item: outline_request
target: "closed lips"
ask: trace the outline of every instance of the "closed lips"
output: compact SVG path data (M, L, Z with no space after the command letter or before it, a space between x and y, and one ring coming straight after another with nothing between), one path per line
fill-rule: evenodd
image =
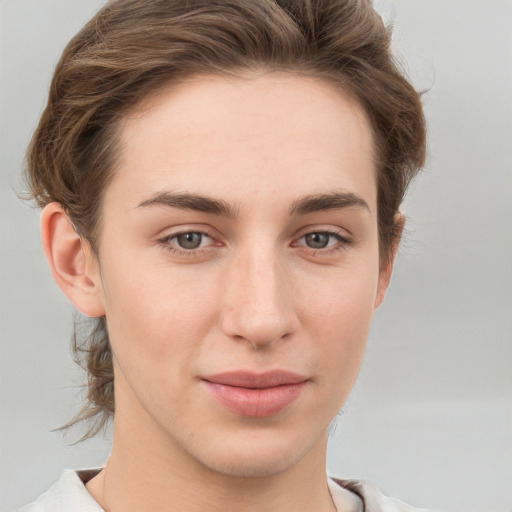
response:
M239 371L229 372L203 377L203 380L216 384L222 384L229 386L258 389L268 388L285 385L298 384L307 380L307 377L295 373L282 370L276 370L258 374L245 371Z
M207 377L203 379L205 385L218 402L237 415L255 418L263 418L275 415L284 410L296 400L300 395L307 382L307 378L297 374L284 371L273 371L262 374L257 374L246 372L230 372Z

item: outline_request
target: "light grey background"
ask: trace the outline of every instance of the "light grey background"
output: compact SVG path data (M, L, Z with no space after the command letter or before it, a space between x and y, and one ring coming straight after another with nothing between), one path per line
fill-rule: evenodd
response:
M413 187L404 208L409 217L407 238L402 248L387 301L376 316L365 363L354 392L335 424L329 450L329 470L338 476L371 479L387 493L415 504L449 512L510 512L512 508L512 199L512 0L384 0L376 3L386 19L395 19L395 45L417 87L431 90L424 97L429 124L430 154L426 170ZM80 376L69 356L72 308L53 282L39 243L39 213L22 204L13 193L22 189L19 177L24 150L45 102L51 72L66 42L102 4L102 0L0 0L1 37L0 308L0 509L9 510L36 497L58 478L63 468L95 467L105 462L110 444L101 438L71 447L80 434L76 431L66 439L51 430L63 424L77 410Z

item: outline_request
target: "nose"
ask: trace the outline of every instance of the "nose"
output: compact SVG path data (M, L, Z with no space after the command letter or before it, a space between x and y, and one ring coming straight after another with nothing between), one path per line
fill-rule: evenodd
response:
M238 256L235 261L231 261L224 285L224 304L222 320L222 328L225 334L232 338L248 342L255 348L261 349L269 346L284 338L289 337L296 332L298 326L290 268L275 254L271 251L253 251L252 253Z

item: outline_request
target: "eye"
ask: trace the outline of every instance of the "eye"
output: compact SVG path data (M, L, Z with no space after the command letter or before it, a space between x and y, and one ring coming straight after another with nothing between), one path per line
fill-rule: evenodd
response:
M165 247L168 250L172 252L192 252L196 250L201 249L213 244L214 242L211 236L203 232L197 231L188 231L167 236L159 240L159 243Z
M306 233L296 241L293 245L297 247L305 247L316 251L320 251L324 250L329 251L340 250L345 248L352 243L351 240L337 232L325 231L316 231L314 232Z
M203 233L197 232L190 232L188 233L184 233L177 235L173 237L176 241L177 245L181 248L190 250L200 248L205 238L210 238Z
M317 249L321 249L326 247L338 241L332 234L323 232L319 232L317 233L310 233L304 236L305 245L311 248Z

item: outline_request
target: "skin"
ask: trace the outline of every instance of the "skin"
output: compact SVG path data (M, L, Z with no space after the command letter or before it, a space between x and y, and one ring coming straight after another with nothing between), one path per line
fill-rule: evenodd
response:
M127 511L333 510L325 475L328 426L346 400L358 374L373 314L382 300L390 280L392 263L380 269L372 130L359 104L321 80L282 73L258 72L242 78L202 77L159 93L125 119L120 128L121 149L116 174L104 195L99 255L93 255L87 242L78 238L58 203L49 204L43 214L43 241L56 281L80 311L89 316L106 315L114 357L116 408L113 450L106 469L88 484L89 493L106 509ZM204 376L239 369L261 372L282 369L305 376L306 381L298 398L278 413L265 418L253 418L234 413L218 402L204 385ZM222 211L198 211L197 195L215 200ZM335 205L312 200L336 195ZM193 197L186 206L175 202L185 194Z

